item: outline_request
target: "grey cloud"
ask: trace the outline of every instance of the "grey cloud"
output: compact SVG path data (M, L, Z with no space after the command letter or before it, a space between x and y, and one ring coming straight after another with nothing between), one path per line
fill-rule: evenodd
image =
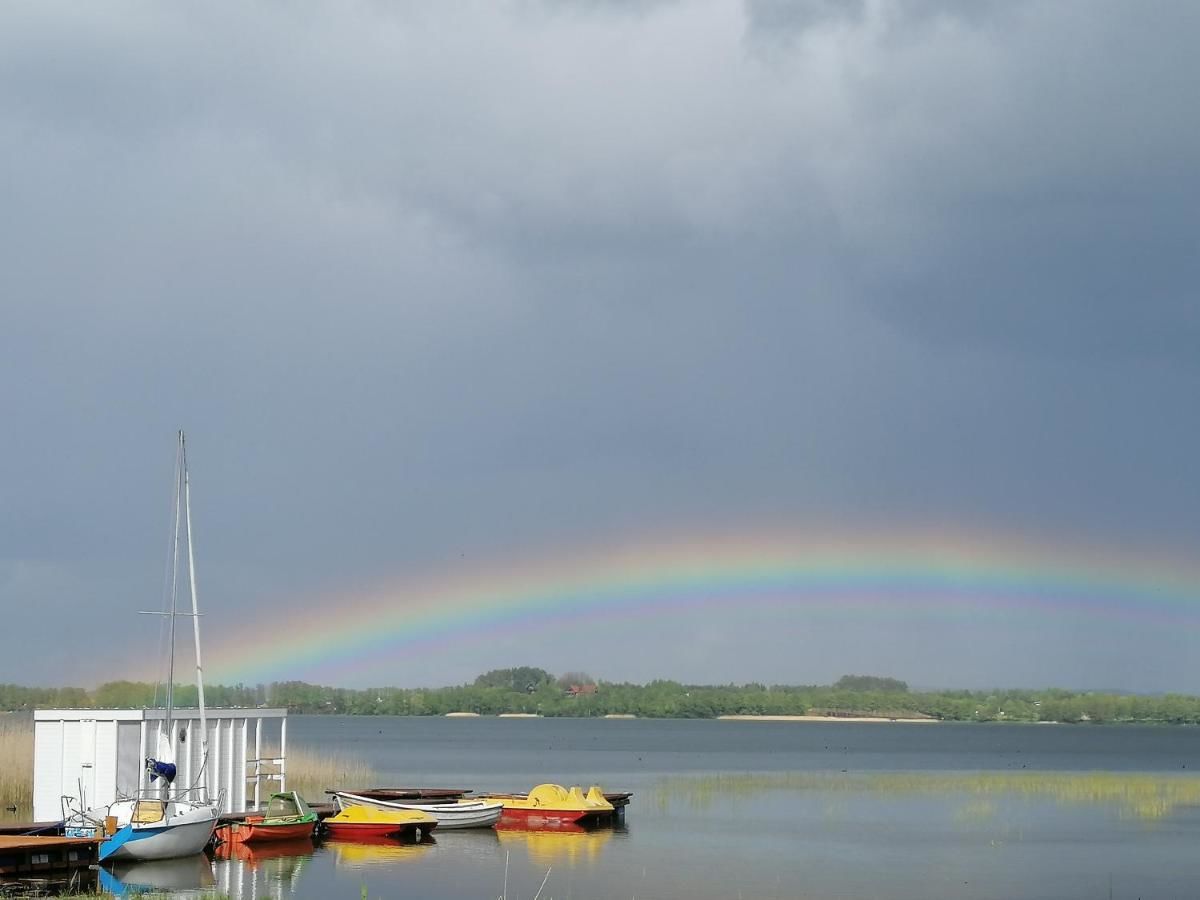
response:
M841 230L847 258L859 261L864 296L886 319L919 336L979 342L1020 352L1154 355L1165 351L1180 361L1195 361L1195 305L1192 298L1197 171L1193 163L1200 134L1193 118L1178 116L1185 101L1179 91L1191 76L1176 17L1144 17L1127 8L1106 7L1107 16L1083 16L1070 4L1053 7L1006 5L1000 21L975 15L943 21L923 6L876 6L840 38L855 48L838 59L845 118L831 140L842 152L821 166L826 177L818 183ZM887 40L889 16L906 21L909 32L902 44ZM818 52L821 44L796 45L791 64ZM1132 67L1110 65L1120 57L1138 60ZM1171 7L1188 20L1195 11Z
M1195 459L1200 437L1187 412L1198 388L1195 249L1198 128L1190 109L1192 7L1163 5L1154 17L1120 4L747 4L415 4L402 6L88 7L34 3L0 12L0 276L0 379L6 387L0 461L17 476L0 483L0 556L39 579L3 581L0 591L71 603L90 565L111 565L88 602L117 605L136 576L158 572L165 444L181 423L192 431L205 576L213 616L287 596L446 564L714 522L966 521L1151 544L1200 536Z
M856 28L868 25L883 39L903 43L918 38L921 32L936 28L967 26L972 29L993 29L1019 18L1030 5L1029 0L980 0L970 3L960 3L953 0L902 0L898 2L881 2L877 0L744 0L748 34L752 41L761 41L771 45L780 42L794 42L820 30Z
M814 27L830 24L855 24L861 22L866 14L867 0L803 0L799 3L786 0L746 0L745 7L749 30L760 37L778 34L796 36Z

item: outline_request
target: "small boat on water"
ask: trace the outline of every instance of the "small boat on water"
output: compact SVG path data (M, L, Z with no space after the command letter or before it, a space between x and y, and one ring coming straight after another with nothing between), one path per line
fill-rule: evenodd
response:
M244 821L221 826L215 832L219 840L231 843L256 843L310 838L319 819L296 791L272 794L263 815L248 815Z
M125 799L115 801L104 809L78 812L65 819L64 827L68 834L83 831L99 816L115 822L116 830L104 838L100 845L99 857L101 862L112 860L166 860L193 856L201 852L211 838L217 821L217 809L213 802L182 800Z
M386 811L401 810L415 810L432 816L437 819L439 831L473 828L489 828L495 825L502 815L503 803L481 799L452 799L440 801L413 802L379 799L372 796L342 791L332 791L336 803L340 809L360 807Z
M324 821L324 829L332 838L347 839L389 837L418 840L430 834L438 825L438 820L431 815L417 810L380 810L362 806L349 806Z
M598 786L592 785L585 794L579 786L572 786L569 790L558 784L539 784L526 794L487 794L480 799L502 803L503 811L497 827L551 827L567 824L598 824L611 820L616 810Z

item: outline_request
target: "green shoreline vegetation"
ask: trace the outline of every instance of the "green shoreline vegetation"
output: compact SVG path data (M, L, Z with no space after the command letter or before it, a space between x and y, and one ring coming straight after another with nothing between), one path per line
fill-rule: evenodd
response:
M254 685L206 685L208 706L273 706L304 714L431 716L468 712L481 715L528 714L556 717L636 716L646 718L715 718L719 716L819 716L833 718L864 717L989 722L1200 724L1200 697L1176 694L1138 695L1047 689L911 691L905 682L893 678L847 675L832 685L691 685L660 679L646 684L597 681L582 673L567 673L557 678L541 668L521 667L488 671L467 685L433 688L338 688L291 681ZM40 708L137 708L156 705L155 685L117 680L90 690L77 687L45 688L0 684L0 710L17 712ZM176 688L176 702L180 707L195 704L195 688L182 684Z

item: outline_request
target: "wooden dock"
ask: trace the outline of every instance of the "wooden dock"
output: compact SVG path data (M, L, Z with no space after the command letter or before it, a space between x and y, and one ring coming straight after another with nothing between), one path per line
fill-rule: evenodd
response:
M63 821L52 821L50 822L20 823L0 823L0 835L9 835L18 836L37 835L56 836L61 834Z
M96 838L73 838L32 835L0 835L0 874L6 875L36 873L83 868L87 868L98 863L100 839Z

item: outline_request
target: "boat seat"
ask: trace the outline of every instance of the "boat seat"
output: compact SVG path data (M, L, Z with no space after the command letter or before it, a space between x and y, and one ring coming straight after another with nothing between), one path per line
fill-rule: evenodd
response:
M165 804L161 801L149 801L143 800L136 803L131 821L136 824L145 824L160 821L165 817Z
M536 806L554 806L559 805L567 800L568 794L567 790L560 785L549 783L538 785L532 789L526 797Z

